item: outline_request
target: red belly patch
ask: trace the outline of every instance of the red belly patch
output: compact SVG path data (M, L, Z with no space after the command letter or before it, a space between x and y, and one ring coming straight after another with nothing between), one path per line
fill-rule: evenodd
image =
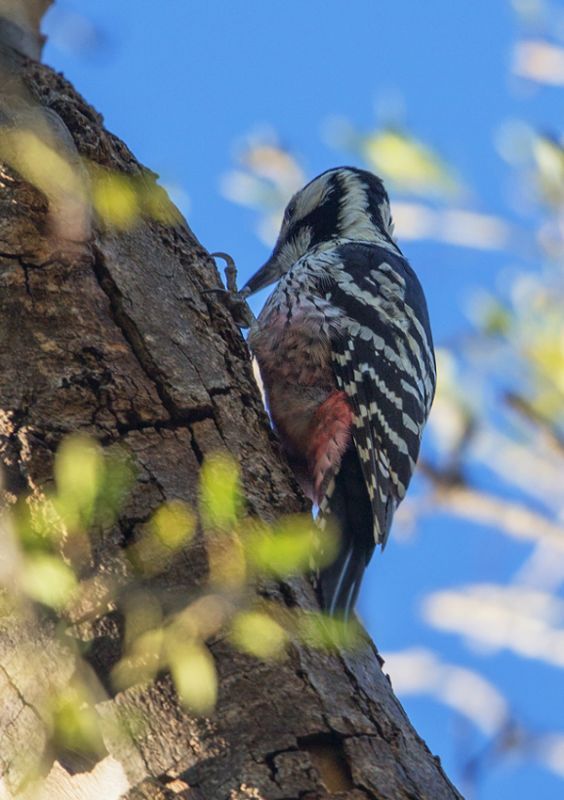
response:
M345 392L341 391L334 391L317 409L313 416L309 433L309 445L307 449L307 458L313 486L312 499L316 504L320 503L330 479L338 470L343 455L350 441L353 416L352 408Z

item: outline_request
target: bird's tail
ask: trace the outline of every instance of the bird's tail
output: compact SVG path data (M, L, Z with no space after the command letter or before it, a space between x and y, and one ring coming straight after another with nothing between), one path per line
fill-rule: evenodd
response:
M340 468L335 478L332 492L322 505L320 515L339 530L340 542L337 555L333 562L319 573L318 586L322 609L333 616L348 620L354 608L365 568L375 548L373 516L371 504L354 443L351 442L342 459Z

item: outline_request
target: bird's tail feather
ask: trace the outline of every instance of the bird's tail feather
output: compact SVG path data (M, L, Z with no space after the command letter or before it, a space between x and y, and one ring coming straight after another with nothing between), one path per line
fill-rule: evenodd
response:
M335 560L321 571L318 581L322 608L330 615L348 620L354 608L365 568L374 548L373 521L371 504L354 444L351 442L343 457L340 469L334 480L334 487L324 514L338 529L340 536L340 546Z

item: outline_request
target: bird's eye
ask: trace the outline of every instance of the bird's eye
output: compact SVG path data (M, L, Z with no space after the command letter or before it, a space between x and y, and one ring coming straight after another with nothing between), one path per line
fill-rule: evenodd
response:
M287 222L291 218L294 213L296 208L296 204L295 202L291 202L287 207L285 211L284 217L284 221Z

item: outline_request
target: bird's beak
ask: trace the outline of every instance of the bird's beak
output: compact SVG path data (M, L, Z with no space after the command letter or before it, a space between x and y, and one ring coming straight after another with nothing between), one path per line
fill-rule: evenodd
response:
M253 294L263 288L275 282L280 276L280 270L278 262L278 257L280 248L276 246L270 258L265 263L246 283L242 290L248 295Z

